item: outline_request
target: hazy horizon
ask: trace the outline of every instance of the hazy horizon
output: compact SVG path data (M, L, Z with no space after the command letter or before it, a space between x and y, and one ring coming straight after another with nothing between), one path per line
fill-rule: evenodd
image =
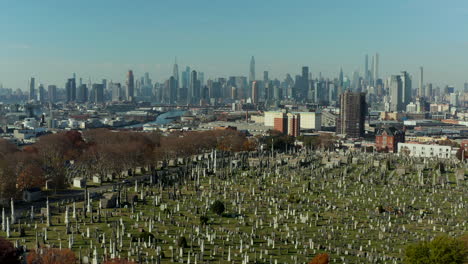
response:
M284 79L287 72L293 75L300 74L302 66L309 66L314 78L321 72L324 77L331 78L337 77L340 67L351 78L354 71L363 72L365 54L369 54L369 66L372 55L378 52L380 57L379 70L381 79L405 70L413 76L413 87L417 87L419 80L418 70L420 66L424 66L424 83L432 82L437 86L454 85L459 91L468 79L468 37L465 33L468 14L468 3L460 0L452 0L449 4L438 1L400 0L383 3L369 0L353 1L296 1L292 4L281 1L237 1L233 4L205 0L156 3L150 2L106 1L93 2L88 0L77 3L47 0L43 1L13 1L3 8L0 23L7 26L0 28L0 82L5 87L26 90L30 77L36 77L36 83L53 84L63 87L67 78L75 73L87 83L89 77L94 82L104 78L123 83L127 70L132 69L138 78L148 71L152 79L160 82L170 78L175 56L178 61L180 72L187 66L205 73L205 79L241 75L248 76L250 57L255 55L257 79L261 79L263 70L268 70L271 78Z

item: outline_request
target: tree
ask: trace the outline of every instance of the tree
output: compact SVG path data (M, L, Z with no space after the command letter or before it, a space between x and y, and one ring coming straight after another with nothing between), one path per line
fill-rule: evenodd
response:
M258 146L256 141L252 139L248 140L245 140L243 144L242 149L244 151L254 151L256 150Z
M32 146L37 152L37 153L46 175L47 175L56 189L65 187L66 179L66 162L70 160L75 160L81 153L81 149L82 145L81 141L77 139L77 135L74 133L64 132L66 133L61 133L45 135L39 138L38 142Z
M27 257L27 264L53 264L72 263L76 263L76 257L73 251L69 249L45 248L41 248L36 250L29 253Z
M274 130L270 130L269 132L269 136L268 136L261 138L261 142L267 146L267 150L271 150L273 144L273 150L284 151L294 146L295 138L287 135L282 134L278 131Z
M220 216L225 211L225 207L224 203L218 200L216 200L211 206L211 211L216 214Z
M212 131L213 135L216 140L216 144L218 149L225 151L235 152L242 151L244 147L244 144L247 139L246 139L245 135L237 131L229 130L219 130L215 131Z
M329 255L326 253L322 253L317 255L308 263L311 264L328 264L329 262Z
M15 145L4 139L0 139L0 154L7 155L9 155L15 152L19 151L17 147Z
M0 263L6 263L17 264L21 263L19 259L19 255L17 250L11 242L6 239L0 237Z
M440 263L463 264L468 260L468 243L462 238L453 238L446 236L440 236L429 242L425 241L410 245L406 248L405 257L405 263L410 264L423 264Z
M179 237L179 238L177 242L177 246L180 248L187 248L188 246L188 244L186 238L183 236Z
M207 225L207 224L209 220L209 218L207 216L203 215L199 217L200 223L202 225Z
M15 173L14 175L13 170L11 167L11 163L9 163L8 159L3 156L0 153L0 198L7 199L9 199L15 196L16 190L15 184L16 180Z
M17 179L17 187L18 191L23 191L30 188L37 187L43 187L45 183L45 180L43 172L41 168L35 164L30 164L25 166L25 167L18 176Z
M160 145L160 138L158 134L153 133L149 134L137 132L115 132L104 129L98 129L85 132L84 136L88 143L88 147L84 152L81 162L85 163L87 167L94 168L102 177L104 173L112 172L118 175L126 171L133 169L138 166L153 165L153 155L155 147ZM94 163L99 163L99 167L95 167Z

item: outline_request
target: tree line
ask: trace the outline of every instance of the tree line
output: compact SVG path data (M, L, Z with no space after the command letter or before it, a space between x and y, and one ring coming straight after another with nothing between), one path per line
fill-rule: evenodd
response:
M36 143L20 148L6 140L0 139L0 198L7 198L18 197L24 189L36 187L42 187L47 183L48 187L58 189L66 188L73 178L79 176L89 179L93 176L97 176L103 179L108 175L123 176L124 173L137 167L153 168L157 166L159 162L178 158L182 158L214 149L230 152L256 150L256 142L237 131L225 130L175 132L165 135L155 132L116 131L105 129L95 129L84 131L69 131L41 136Z

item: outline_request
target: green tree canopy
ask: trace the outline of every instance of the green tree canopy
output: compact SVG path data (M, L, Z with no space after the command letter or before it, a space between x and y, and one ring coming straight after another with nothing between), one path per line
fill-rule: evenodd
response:
M218 200L216 200L211 206L211 211L217 214L217 215L221 215L225 210L225 208L224 203Z
M468 259L468 245L461 239L453 238L446 236L440 236L429 242L425 241L414 244L408 246L406 250L405 263L410 264L431 264L435 263L456 264L464 264Z

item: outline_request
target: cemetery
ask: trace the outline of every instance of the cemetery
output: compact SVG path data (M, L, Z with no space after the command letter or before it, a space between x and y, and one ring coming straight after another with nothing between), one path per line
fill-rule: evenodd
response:
M102 263L105 259L119 258L143 263L307 263L318 253L330 254L330 263L402 263L405 248L408 244L433 238L440 235L455 237L467 234L468 208L468 197L465 165L455 160L422 159L386 154L351 152L331 152L303 149L282 154L266 152L240 152L226 157L215 151L184 161L172 161L171 168L179 163L178 169L165 171L164 165L147 180L118 185L115 191L106 191L94 197L87 193L79 200L64 200L54 203L47 202L45 208L32 208L26 211L15 211L13 203L2 210L0 235L25 249L48 248L68 248L74 251L80 263ZM78 179L75 185L82 185Z

